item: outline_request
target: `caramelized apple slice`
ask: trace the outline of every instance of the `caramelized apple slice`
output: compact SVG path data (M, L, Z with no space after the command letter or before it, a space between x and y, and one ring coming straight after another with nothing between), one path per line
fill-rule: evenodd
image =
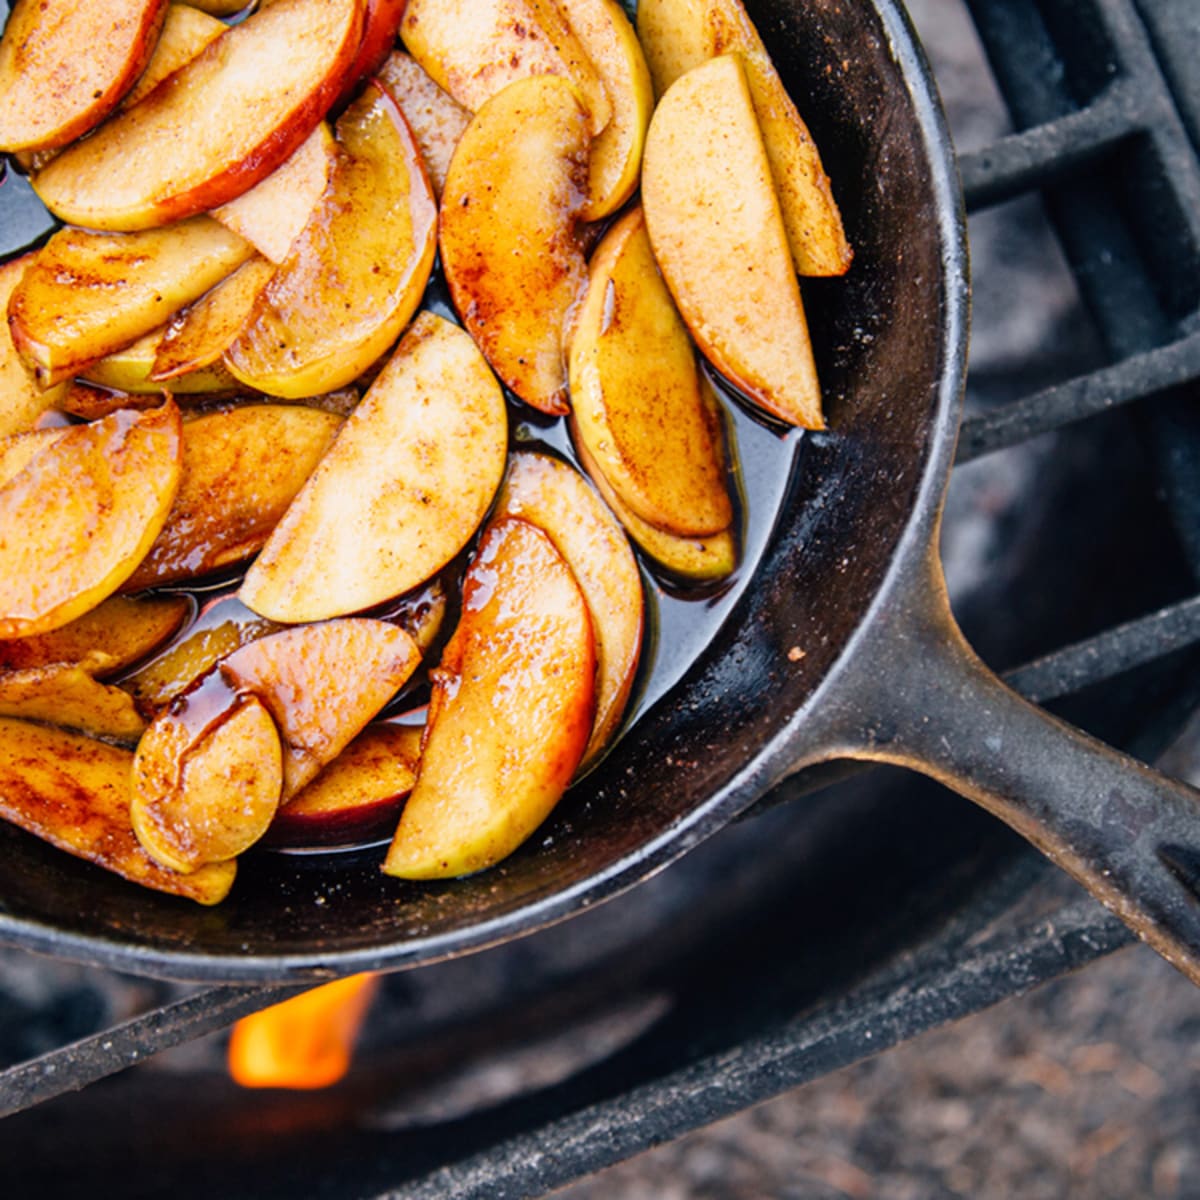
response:
M581 766L588 766L607 745L620 722L636 675L642 641L645 603L637 564L623 531L605 504L571 466L541 453L523 452L513 455L496 507L496 515L522 517L547 533L566 562L584 594L592 618L597 664L595 720Z
M576 229L587 184L589 140L584 115L571 86L558 76L546 75L518 81L491 99L474 118L454 152L443 196L440 223L441 259L456 308L501 380L526 402L551 415L569 411L562 333L568 317L586 289L587 267Z
M168 869L185 873L232 859L257 841L267 829L278 806L282 781L282 754L279 735L267 708L253 695L230 696L220 677L213 677L160 715L141 738L132 764L130 816L138 840L149 855Z
M0 321L0 438L30 430L41 414L58 403L66 389L65 384L46 389L39 386L21 361L7 328L7 322ZM27 254L0 265L0 313L6 313L12 293L33 261L35 254Z
M816 145L783 84L740 0L642 0L638 7L638 28L659 96L681 75L713 56L736 51L742 55L795 266L801 275L843 275L852 262L852 251Z
M164 526L153 545L123 587L124 591L136 591L203 575L248 558L258 552L331 443L341 424L340 418L313 408L281 405L251 405L201 415L183 426L183 465L179 491Z
M68 148L35 177L33 186L49 209L62 220L96 229L129 231L160 225L214 208L243 193L285 161L317 125L340 88L361 40L363 14L360 0L276 0L240 24L230 28L138 104L110 120L91 137Z
M502 392L467 333L443 319L424 312L415 322L249 570L239 594L248 606L273 620L298 622L357 612L407 592L436 573L465 546L483 520L503 474L508 437Z
M711 59L679 78L662 98L651 121L644 154L642 196L647 228L656 258L688 328L711 363L761 408L786 422L812 429L823 429L820 392L802 302L767 159L740 57L730 54Z
M145 852L135 837L130 820L130 784L132 752L63 730L0 717L0 816L52 845L146 887L210 905L220 902L229 892L237 869L229 861L185 875L164 868Z
M71 428L0 489L0 638L28 636L63 626L114 592L134 570L161 529L179 485L182 453L179 411L170 400L160 408L141 413L119 412L90 425Z
M84 6L72 0L16 0L0 42L0 150L39 149L62 146L92 129L112 110L142 72L150 58L166 12L167 0L90 0Z
M144 658L162 645L181 628L193 607L188 597L164 595L149 597L114 596L61 628L39 635L0 642L0 670L19 670L42 667L56 663L75 664L95 677L116 674Z
M398 810L411 791L416 777L423 727L376 723L365 727L326 768L279 810L265 839L270 845L295 847L345 845L366 840L394 828Z
M212 215L224 225L247 240L269 261L276 264L282 264L328 186L334 158L334 141L328 126L323 120L294 153L282 165L247 192L214 210Z
M644 521L628 509L588 452L586 444L578 440L576 447L581 463L608 505L632 538L649 558L670 574L692 583L707 583L727 577L737 566L737 548L732 528L701 538L687 538L668 533Z
M612 104L612 120L593 140L589 168L588 199L580 217L586 221L597 221L619 209L636 189L645 135L654 105L653 87L643 52L627 16L617 0L560 0L564 13L600 77Z
M121 100L121 110L132 107L152 91L165 79L194 58L210 43L226 31L226 25L200 8L187 4L171 2L167 7L166 16L149 62L133 86Z
M6 484L28 466L30 462L45 450L63 437L67 431L66 427L44 429L34 429L7 437L0 441L0 487Z
M285 261L259 297L247 325L225 356L226 365L239 380L261 391L291 399L314 395L350 384L391 346L415 311L428 280L436 250L436 206L414 141L396 104L386 92L372 84L337 124L339 150L329 188Z
M509 517L491 526L464 581L462 617L434 675L428 727L417 782L404 810L383 868L388 875L414 879L455 877L478 871L503 859L535 831L557 803L579 765L591 732L595 708L595 648L588 606L573 575L547 535L524 520Z
M274 266L267 259L257 256L248 260L170 322L157 341L148 382L160 384L176 379L195 375L219 362L225 352L245 326L260 294L274 274ZM209 372L213 378L218 378L223 372Z
M701 378L692 344L654 261L641 210L635 208L610 229L591 259L589 289L573 331L569 355L573 429L627 507L645 521L681 537L704 537L726 529L734 516L725 481L725 458L720 424L701 394Z
M377 78L397 102L411 130L422 157L435 197L440 198L444 188L446 175L453 152L471 119L471 113L438 85L412 57L398 49L384 61Z
M436 82L469 110L477 112L494 96L514 82L536 76L556 75L568 80L587 108L589 133L597 136L610 122L613 108L604 86L586 52L555 0L409 0L400 31L406 48Z
M202 398L247 391L228 371L220 361L172 378L168 383L151 379L163 339L169 326L162 326L85 368L82 379L75 382L133 397L131 403L156 404L167 391L176 396ZM101 410L95 400L76 394L72 384L59 407L88 419Z
M8 322L14 346L44 387L68 378L157 328L178 310L197 299L252 255L252 246L208 217L197 217L169 228L133 234L102 234L74 228L59 229L37 253L9 299Z
M337 111L351 100L357 87L368 77L375 73L395 47L407 0L364 0L365 12L363 34L358 52L345 80L341 93L332 106Z
M421 654L408 634L397 626L373 619L352 618L290 628L249 643L225 658L219 668L222 677L240 693L250 692L260 697L275 719L283 742L283 797L285 801L312 780L385 705L419 665Z
M145 730L145 722L138 712L130 695L121 689L98 682L81 666L62 663L0 674L0 716L32 720L76 730L90 736L134 745Z

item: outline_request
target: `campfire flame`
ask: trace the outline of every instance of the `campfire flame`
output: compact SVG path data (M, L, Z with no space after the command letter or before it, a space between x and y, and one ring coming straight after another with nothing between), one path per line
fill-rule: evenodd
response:
M348 1071L354 1045L379 980L377 975L363 974L326 984L239 1020L233 1029L228 1050L228 1069L235 1082L246 1088L320 1089L338 1082Z

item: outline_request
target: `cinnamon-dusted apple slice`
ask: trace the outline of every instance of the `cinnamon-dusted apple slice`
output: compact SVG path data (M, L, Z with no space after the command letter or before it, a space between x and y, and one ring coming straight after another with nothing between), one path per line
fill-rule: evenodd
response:
M333 137L328 125L323 120L294 153L278 168L248 191L214 210L211 214L221 223L253 244L264 257L276 265L282 263L326 190L333 164L335 152Z
M156 382L152 377L162 341L171 326L163 325L151 331L129 345L108 355L84 368L81 376L68 385L68 389L58 406L67 412L89 419L114 409L99 396L79 392L80 387L129 397L129 405L156 406L167 392L181 398L193 397L197 400L249 391L234 378L219 360L204 367L175 376L170 381Z
M133 86L122 99L120 109L132 107L151 92L165 79L193 59L210 43L226 32L226 24L197 6L172 1L167 6L166 16L148 64Z
M122 588L129 593L200 576L251 557L262 546L335 437L342 422L335 415L308 407L260 404L206 413L183 425L182 475L179 489L164 527L139 565Z
M279 804L282 782L282 749L279 733L264 704L253 694L232 694L222 678L214 674L156 718L139 741L131 769L130 817L139 842L154 860L172 870L186 873L233 859L256 842L267 829Z
M38 385L20 359L5 322L0 321L0 438L30 430L41 414L58 403L67 388L65 384L46 389ZM0 313L6 313L10 297L35 257L31 252L0 265Z
M134 745L144 731L146 723L139 713L131 696L120 688L99 682L82 666L65 663L55 663L44 666L0 673L0 716L33 720L75 730L93 737Z
M508 515L524 518L548 534L570 568L587 601L593 624L597 665L597 699L595 720L581 766L589 765L607 745L620 722L634 682L641 650L644 620L644 599L637 563L621 527L606 506L575 469L560 460L533 451L513 454L495 509L497 518Z
M420 652L406 632L393 624L366 618L346 618L286 629L245 645L224 659L218 669L224 680L239 693L253 693L266 705L279 729L283 746L283 800L289 799L314 778L370 722L401 687L420 663Z
M456 308L501 380L526 402L550 415L569 411L563 339L564 325L586 289L587 267L577 229L587 182L589 140L585 117L572 87L560 77L548 75L519 80L494 97L477 113L455 150L443 194L439 236L442 262Z
M239 596L250 608L276 621L299 622L356 612L404 594L435 574L465 546L482 522L502 477L507 446L507 420L501 389L469 336L455 324L424 312L410 329L248 571Z
M0 41L0 151L60 147L89 131L111 112L142 72L150 58L166 12L167 0L90 0L84 6L72 0L16 0Z
M661 99L650 124L643 161L642 203L653 252L689 330L710 362L759 407L788 423L812 429L824 428L820 392L803 306L774 187L740 56L732 54L710 59L678 79Z
M273 276L275 268L269 260L256 256L247 261L169 323L158 341L149 381L161 384L202 371L218 362L246 324L259 295Z
M638 32L660 97L679 76L713 56L738 51L743 57L752 98L779 199L782 215L797 271L803 275L823 276L844 274L852 260L852 252L817 147L784 86L740 0L643 0L638 7Z
M0 441L0 487L6 484L27 467L32 460L64 436L67 431L66 427L34 429L7 437Z
M645 134L654 105L654 95L649 70L634 30L618 0L560 0L564 13L601 78L612 104L613 118L592 143L589 168L588 199L581 215L585 221L596 221L618 210L636 189Z
M427 730L417 782L404 810L383 868L388 875L412 879L446 878L470 874L500 861L526 840L554 808L579 765L590 735L595 711L595 648L588 605L571 571L547 534L520 518L507 517L490 527L464 580L462 617L434 675Z
M394 829L398 810L413 788L419 763L422 727L381 722L366 726L323 771L278 811L264 841L273 846L304 847L345 845L373 838Z
M409 0L400 30L404 46L438 84L470 111L477 112L494 96L514 82L536 76L554 75L569 80L586 108L589 132L595 137L611 122L612 104L599 75L555 0Z
M95 677L118 674L153 652L179 631L193 609L193 602L181 594L141 597L113 596L61 628L31 637L0 641L0 670L25 670L62 662L79 666Z
M576 447L582 465L613 512L630 536L651 560L668 573L688 582L699 584L717 581L730 575L738 564L737 545L732 528L701 538L682 537L664 531L644 521L627 507L588 452L586 444L578 441Z
M0 489L0 638L22 637L59 628L101 602L131 574L161 529L180 483L182 453L181 423L177 407L170 400L158 409L135 413L121 411L92 424L71 428Z
M725 453L719 419L703 397L694 348L654 260L641 208L634 208L611 228L591 259L589 289L573 330L569 356L573 435L584 442L594 460L627 507L645 521L677 536L704 537L727 529L734 517L726 483Z
M254 254L251 245L210 218L201 216L167 228L131 234L98 233L74 228L59 229L37 253L9 298L8 327L18 353L44 387L67 379L160 326L178 310L195 300Z
M395 50L382 65L376 76L397 102L412 132L426 168L435 197L440 199L452 154L471 119L471 112L460 104L434 81L415 59L401 50Z
M135 836L130 821L130 780L133 752L68 731L7 718L0 718L0 817L53 845L143 886L212 906L227 896L237 871L234 862L223 863L185 875L165 868L145 853Z
M317 125L338 92L362 39L362 0L277 0L238 25L231 27L138 104L113 118L87 139L68 148L35 177L33 186L49 209L66 222L98 229L130 231L165 224L218 206L243 193L285 161Z
M281 267L259 296L245 328L223 359L235 377L255 389L288 398L312 396L348 385L388 350L415 312L428 279L436 251L437 209L415 142L394 100L378 86L370 85L337 123L338 150L330 185Z

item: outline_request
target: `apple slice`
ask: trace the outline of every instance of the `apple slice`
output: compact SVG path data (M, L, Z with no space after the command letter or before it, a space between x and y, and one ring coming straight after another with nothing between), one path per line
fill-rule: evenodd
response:
M738 565L737 547L732 528L701 538L686 538L663 531L644 521L628 509L588 452L586 444L580 441L575 444L581 463L602 496L631 537L651 560L667 572L687 582L697 584L717 581L730 575Z
M7 322L0 322L0 438L30 430L41 414L58 403L66 389L65 384L46 389L39 386L21 361L7 328ZM6 313L10 298L35 256L31 252L0 265L0 313Z
M168 869L186 873L234 858L263 836L278 806L282 782L282 753L279 732L263 703L253 695L232 695L220 676L213 676L157 717L139 741L132 765L130 815L138 840L149 855Z
M573 433L586 444L592 457L627 507L645 521L678 536L701 537L724 531L734 518L725 480L725 456L720 422L702 396L694 349L654 260L641 208L634 208L611 228L592 257L588 292L573 330L569 356Z
M162 341L169 328L167 324L151 331L129 345L108 355L84 368L81 378L72 383L59 405L63 410L88 419L113 411L113 403L104 401L103 393L117 396L116 407L122 407L121 395L127 396L130 406L156 406L167 392L181 398L204 399L248 391L227 370L221 361L174 377L167 383L154 380L152 376ZM89 386L94 394L86 393Z
M167 5L166 16L149 62L133 86L123 98L119 107L123 110L132 107L151 92L165 79L193 59L210 43L227 31L225 23L201 9L188 4L172 2Z
M415 784L423 727L381 723L366 726L321 773L279 810L264 840L274 846L301 847L347 845L372 839L393 830L398 811Z
M197 299L252 255L253 247L209 217L197 217L171 227L132 234L107 234L72 228L59 229L37 253L9 298L8 319L13 345L44 387L67 379L160 326L179 309Z
M592 619L596 653L596 717L580 768L592 763L607 745L622 718L637 671L644 627L644 599L637 563L622 529L606 506L575 469L560 460L535 452L514 453L495 510L496 518L512 515L530 522L545 532L563 557L584 594Z
M249 570L239 594L248 607L272 619L292 623L356 612L404 594L435 574L465 546L483 520L503 474L507 442L506 412L501 390L469 336L446 320L424 312L415 322Z
M592 222L612 214L628 200L637 186L645 135L654 105L654 93L647 64L633 27L617 0L560 0L563 11L600 77L612 104L612 119L593 141L589 167L588 198L580 218Z
M337 123L339 150L328 189L282 266L260 295L245 329L225 354L225 364L241 382L270 394L291 398L310 396L348 385L388 350L415 312L429 277L436 251L437 208L414 141L394 100L378 86L370 85Z
M161 533L121 590L132 592L198 577L253 556L261 547L332 442L342 422L337 416L311 408L282 405L250 405L202 415L183 425L182 477L176 497Z
M182 452L180 415L170 400L158 409L136 413L122 411L89 425L71 428L0 489L0 639L26 636L59 628L104 600L131 574L162 528L180 482Z
M589 739L595 712L595 645L587 603L571 571L546 534L522 519L507 517L490 527L464 580L462 617L436 671L418 779L403 812L383 868L386 874L409 879L447 878L469 874L499 862L526 840L554 808L575 773Z
M267 259L276 264L282 263L326 190L332 169L335 153L334 140L327 123L322 121L294 153L278 168L248 191L214 210L212 215L224 225L250 242Z
M184 875L164 868L142 850L130 823L130 778L133 755L130 751L63 730L0 717L0 817L59 848L143 886L213 906L227 896L235 876L236 864L227 862Z
M536 76L555 75L570 81L587 111L589 132L595 137L611 122L612 104L597 71L555 0L409 0L400 30L405 47L435 81L471 112L477 112L493 97L514 82Z
M148 64L165 17L167 0L91 0L83 6L74 0L16 0L0 42L0 151L60 147L89 131L111 112Z
M178 632L193 609L193 602L183 595L165 595L149 597L113 596L59 629L25 638L0 641L0 670L24 670L62 663L77 665L96 677L117 674L150 654Z
M559 416L569 410L562 334L569 315L586 290L587 269L577 227L587 184L589 139L584 115L571 85L558 76L544 75L518 81L491 99L475 116L454 152L443 196L440 224L442 262L455 306L501 380L524 401L545 412Z
M217 363L245 326L260 294L274 274L274 265L265 258L256 256L249 259L192 305L180 312L166 327L157 341L148 382L162 384L168 381L193 375ZM223 372L211 372L216 379Z
M110 120L91 137L67 149L35 177L33 186L48 208L63 221L92 228L129 231L160 225L214 208L243 193L285 161L318 124L339 90L361 42L363 12L360 0L276 0L240 24L230 28L138 104Z
M407 0L365 0L364 30L359 49L339 96L332 106L335 111L346 105L353 97L355 91L362 81L376 72L395 47Z
M642 0L638 7L638 28L657 92L661 96L679 76L713 56L736 51L742 54L753 102L778 195L785 229L798 273L804 275L825 276L845 274L852 262L852 251L816 145L781 80L740 0Z
M6 484L28 466L30 462L45 450L63 437L67 431L66 426L52 429L35 429L9 436L0 441L0 487Z
M246 644L221 661L219 673L239 694L249 692L259 697L275 719L283 742L283 797L285 801L312 780L378 713L420 664L420 653L412 639L397 626L373 619L349 618L286 629Z
M70 728L93 737L134 745L143 733L145 724L130 695L121 689L98 682L82 666L65 663L53 664L0 674L0 717L12 717Z
M453 152L471 119L471 113L440 87L412 57L399 49L388 57L379 70L377 78L397 102L411 130L422 157L435 197L440 198L443 191L446 175Z
M642 195L646 223L655 256L687 326L710 362L761 409L789 423L811 429L823 429L820 391L802 301L759 128L739 55L731 54L710 59L678 79L662 98L652 119L644 153Z

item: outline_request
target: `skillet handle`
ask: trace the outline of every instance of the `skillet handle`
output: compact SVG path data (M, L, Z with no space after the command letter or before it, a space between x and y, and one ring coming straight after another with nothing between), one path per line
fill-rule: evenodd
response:
M1200 984L1200 792L1113 749L1028 702L998 679L966 643L951 615L937 563L913 602L879 622L858 648L849 704L837 720L838 727L860 729L857 744L840 746L843 756L910 767L937 779L1001 818L1073 877L1194 983ZM855 721L853 710L875 714Z

